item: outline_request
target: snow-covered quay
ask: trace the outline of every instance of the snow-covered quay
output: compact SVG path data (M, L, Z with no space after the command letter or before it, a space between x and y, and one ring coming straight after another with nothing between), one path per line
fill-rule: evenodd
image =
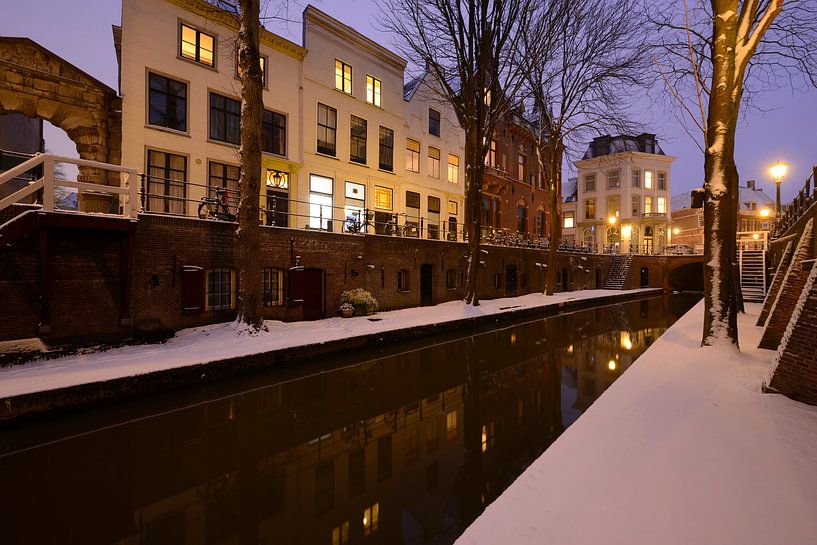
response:
M768 380L774 351L755 349L763 329L753 326L761 306L747 304L747 314L739 316L742 353L728 347L700 348L704 303L699 303L673 326L477 519L457 541L458 545L496 544L517 545L551 543L563 545L702 544L816 544L817 534L817 409L780 396L761 393L761 385Z
M587 290L559 293L549 296L539 293L510 298L484 300L479 307L468 306L458 301L433 306L382 312L370 317L334 318L308 322L293 322L265 321L267 330L252 336L236 330L234 322L182 330L165 343L129 346L50 360L33 361L24 365L0 368L0 400L32 394L144 375L248 356L420 327L453 326L464 321L534 309L545 311L566 307L583 301L596 300L603 305L608 300L660 291L655 289L618 290Z

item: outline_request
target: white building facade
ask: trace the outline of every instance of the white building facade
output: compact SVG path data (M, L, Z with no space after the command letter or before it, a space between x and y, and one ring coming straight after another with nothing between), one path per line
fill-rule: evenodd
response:
M661 254L670 240L670 226L671 165L675 158L665 154L652 134L642 134L638 136L604 136L594 139L583 158L575 163L578 173L574 218L576 242L588 246L593 250L620 253Z
M264 86L262 189L260 219L268 225L339 231L391 232L399 226L401 234L431 238L444 237L449 221L461 225L463 189L461 166L463 137L447 107L432 105L438 115L432 114L418 92L404 99L405 60L310 5L303 11L303 47L264 29L261 42ZM122 0L120 92L123 98L122 162L143 172L144 211L196 216L202 197L220 198L234 205L238 196L240 125L240 89L236 62L237 18L203 0ZM456 157L456 170L449 179L451 156ZM428 133L430 123L437 128L437 134ZM412 161L419 154L419 169Z

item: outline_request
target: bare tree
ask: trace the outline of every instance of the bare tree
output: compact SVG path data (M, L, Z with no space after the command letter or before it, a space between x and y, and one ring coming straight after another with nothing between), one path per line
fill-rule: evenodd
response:
M240 140L240 157L241 171L239 185L238 227L236 231L237 260L239 265L239 292L237 322L255 330L262 328L261 305L261 283L259 257L260 224L259 220L261 177L261 159L263 100L262 96L263 78L260 57L261 26L260 21L260 0L237 0L240 23L238 38L238 73L241 87Z
M637 0L554 0L540 4L524 36L525 44L524 96L534 113L530 126L536 145L539 170L547 176L550 215L549 222L549 252L546 271L546 293L551 295L555 291L557 250L561 235L561 221L560 208L562 159L565 152L569 155L583 151L590 135L610 132L625 133L638 126L628 116L629 106L634 94L645 82L648 64L644 27Z
M817 67L817 6L810 0L718 0L695 3L667 2L659 7L660 15L652 17L658 28L660 57L656 59L656 64L670 94L680 106L687 131L696 140L704 155L704 262L705 312L702 345L711 345L722 342L738 345L737 314L741 303L737 265L737 217L739 205L738 173L734 158L735 136L742 106L752 106L752 100L757 92L778 86L781 78L793 84L817 85L814 75Z
M477 277L479 267L482 206L482 185L485 168L484 159L495 127L503 118L521 84L522 30L528 27L535 0L384 0L382 4L382 19L384 27L398 36L402 53L427 71L443 99L450 104L465 135L465 227L468 244L468 258L465 303L479 305Z

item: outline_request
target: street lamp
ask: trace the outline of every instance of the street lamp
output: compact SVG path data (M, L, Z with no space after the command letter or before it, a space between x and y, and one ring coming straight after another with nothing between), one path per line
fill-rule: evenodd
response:
M788 165L782 161L778 161L769 167L770 173L776 184L776 213L779 217L781 210L780 187L781 182L787 171Z

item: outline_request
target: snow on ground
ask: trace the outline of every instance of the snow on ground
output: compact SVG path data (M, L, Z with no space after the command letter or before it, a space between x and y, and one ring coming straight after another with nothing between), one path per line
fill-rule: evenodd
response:
M466 306L460 300L429 307L422 307L377 313L371 317L333 318L308 322L295 322L265 321L268 331L252 336L238 333L233 322L182 330L165 343L129 346L50 360L35 361L24 365L0 368L0 399L31 393L114 379L288 348L419 326L449 322L461 319L497 314L511 310L548 306L568 301L595 298L603 298L641 292L646 290L613 291L607 290L583 290L546 296L539 293L517 297L481 301L481 307Z
M466 530L457 545L494 544L518 545L551 543L560 545L707 544L758 544L815 545L817 537L817 408L798 403L779 395L761 394L774 352L756 349L762 330L754 325L761 305L747 303L747 314L739 317L742 354L730 347L699 348L704 308L702 301L657 340L599 399Z

